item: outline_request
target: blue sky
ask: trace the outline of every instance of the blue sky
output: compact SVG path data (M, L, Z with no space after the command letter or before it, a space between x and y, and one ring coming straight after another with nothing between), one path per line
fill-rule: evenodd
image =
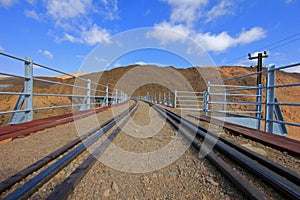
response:
M62 70L68 73L79 71L84 58L95 48L101 46L98 52L98 60L102 61L102 66L93 71L110 64L110 68L125 65L137 63L152 63L164 65L172 65L178 67L190 67L187 61L183 59L176 58L170 53L154 49L136 50L125 55L119 55L120 59L110 60L100 55L114 52L106 52L106 46L114 43L114 37L122 32L138 28L153 27L146 35L134 35L130 40L148 35L152 39L156 41L156 47L163 47L167 45L179 46L186 49L184 45L188 38L194 41L205 49L215 65L244 65L248 66L257 62L246 60L249 52L256 54L256 50L288 37L292 37L261 50L267 50L270 57L264 61L265 65L273 64L278 65L285 65L299 62L300 46L300 0L266 0L262 1L230 0L134 0L127 1L109 0L23 0L0 0L0 20L1 24L0 39L0 51L21 57L31 57L35 62ZM23 74L23 67L16 67L6 59L0 57L1 70ZM193 61L192 65L204 65L208 63L200 61ZM172 32L166 33L164 29L171 30ZM171 33L174 31L181 35Z

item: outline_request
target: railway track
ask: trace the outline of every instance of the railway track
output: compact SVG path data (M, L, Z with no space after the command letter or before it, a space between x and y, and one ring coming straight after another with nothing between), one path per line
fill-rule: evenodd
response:
M137 103L130 107L130 111L125 111L113 119L108 120L92 130L88 132L28 167L0 183L0 198L9 199L25 199L36 196L42 192L39 188L49 182L55 183L51 190L46 192L47 194L38 198L57 199L66 199L72 192L80 182L84 182L83 178L96 162L98 157L105 151L112 141L124 142L123 134L118 134L129 118L134 112L138 106ZM299 195L300 175L284 167L225 138L216 135L162 107L149 103L156 111L189 140L192 141L192 145L198 150L203 146L202 142L204 137L210 142L216 142L214 149L207 154L206 158L222 172L234 185L240 191L249 199L268 199L270 198L264 190L258 185L261 181L270 188L281 194L280 197L291 199L299 199ZM53 180L61 170L73 163L74 160L77 160L68 176L64 176L62 180L57 183ZM92 154L86 153L86 147L90 145L95 147ZM146 190L145 188L141 188L137 180L129 183L124 180L125 184L138 184L137 187L141 190ZM121 123L114 131L107 133L118 121ZM173 172L167 171L167 176L174 178ZM103 138L105 133L106 139L94 143L94 141ZM241 168L248 173L241 173L239 168ZM139 120L142 116L139 110L138 116ZM197 197L202 195L196 191L195 190ZM166 179L159 179L163 183ZM146 142L141 145L145 148ZM179 172L182 176L182 167ZM105 181L109 182L106 175ZM188 167L186 172L191 170ZM192 133L197 133L196 137ZM133 175L126 174L128 177ZM99 184L96 190L99 190ZM170 130L175 131L172 127ZM85 151L86 155L82 156ZM108 172L106 168L105 174ZM119 175L115 174L115 178ZM179 167L178 164L175 169Z
M256 153L251 151L244 147L225 138L219 136L191 122L168 110L154 104L150 103L148 104L152 107L164 117L171 124L192 142L193 146L198 150L203 149L202 143L204 138L209 143L215 145L212 151L208 151L206 157L227 177L228 177L231 182L250 199L268 199L270 198L255 185L251 183L256 181L254 180L250 181L235 169L232 167L231 163L251 172L251 176L257 177L253 179L261 179L269 187L273 187L276 191L280 192L283 197L291 199L300 199L300 175ZM196 133L196 138L192 133Z
M74 140L26 168L18 172L0 183L0 192L1 198L8 199L27 199L46 183L60 172L65 167L79 157L84 152L86 152L88 147L97 144L93 153L86 158L71 174L68 178L59 185L55 187L53 192L47 199L65 199L74 189L79 182L93 165L97 159L96 158L101 155L127 122L130 116L134 113L138 106L137 100L129 109L124 111L116 117L107 121L78 138ZM98 145L97 142L106 133L115 126L117 122L121 122L119 126L111 133ZM30 175L30 179L24 183L22 182L20 187L15 188L15 186Z
M194 119L210 123L221 126L226 129L232 133L239 135L241 135L244 137L271 147L278 150L287 152L291 155L298 156L299 158L300 154L300 142L296 140L274 134L270 134L270 133L239 125L228 122L225 122L217 119L202 115L200 116L188 115L188 117L194 118Z

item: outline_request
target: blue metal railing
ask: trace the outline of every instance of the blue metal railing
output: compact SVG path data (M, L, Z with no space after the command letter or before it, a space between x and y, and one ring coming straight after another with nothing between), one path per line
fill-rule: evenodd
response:
M207 115L216 114L218 113L224 116L231 116L239 118L251 119L256 120L256 128L261 131L262 123L264 121L264 129L265 131L274 133L274 126L276 123L281 131L276 134L287 135L287 130L285 125L297 127L300 127L300 123L283 120L284 115L281 112L280 106L283 106L299 108L300 104L299 102L278 102L275 94L275 90L280 88L295 87L300 86L299 78L295 83L283 84L276 84L276 73L280 70L297 67L300 67L300 63L278 67L272 66L260 72L255 72L239 76L232 77L225 79L207 83L207 91L200 92L196 91L189 92L189 91L174 91L174 107L179 109L203 111ZM264 74L266 78L265 84L255 85L245 85L229 84L230 81L239 80L237 79L244 80L259 74ZM156 101L156 94L153 95L140 97L141 99L151 101L155 103L161 103L161 100ZM249 84L249 81L245 81L245 84ZM198 105L202 105L203 106L199 108ZM200 103L200 99L204 100ZM255 79L253 79L253 84Z
M5 76L5 78L12 77L19 78L24 80L24 89L20 92L4 91L0 91L0 95L15 95L20 96L13 110L4 110L0 111L1 115L11 114L10 120L9 124L15 124L33 120L34 111L63 108L77 108L77 110L86 110L91 108L91 106L95 107L101 103L101 106L106 106L111 103L114 104L128 100L127 94L122 91L116 89L110 88L108 86L91 81L91 80L69 74L59 70L33 62L31 59L27 58L24 59L4 53L0 52L0 55L6 58L16 60L24 63L24 76L11 73L0 72L0 75ZM34 76L33 66L37 66L44 69L76 79L75 80L74 84L60 82L58 81L50 80ZM34 107L33 100L36 97L46 97L44 96L51 97L49 96L58 97L67 97L72 99L72 104L64 105L51 105L44 107ZM59 85L73 90L73 93L69 94L63 93L38 93L34 91L33 84L40 82L48 83L54 85ZM95 100L99 100L103 102L95 102Z

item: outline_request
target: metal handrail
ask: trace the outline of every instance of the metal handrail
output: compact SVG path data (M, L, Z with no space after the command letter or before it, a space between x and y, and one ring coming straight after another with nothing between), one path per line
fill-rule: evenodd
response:
M85 89L87 88L85 87L83 87L70 84L60 82L43 79L37 78L34 77L33 80L44 82L49 83L61 85L72 87L76 88Z
M1 72L0 71L0 75L11 77L21 78L24 79L24 90L21 92L1 92L0 90L0 95L19 95L19 98L14 110L6 111L1 111L0 114L5 114L24 113L25 121L31 121L33 118L33 111L52 109L60 108L75 107L80 107L80 109L90 109L90 105L99 105L99 103L90 102L91 100L99 98L99 99L103 99L102 106L108 105L110 103L119 103L127 100L128 98L126 94L120 90L119 96L113 95L116 89L110 88L106 85L101 84L87 79L64 72L60 70L56 69L34 62L28 58L23 59L15 56L0 52L0 55L20 61L24 62L25 72L25 76ZM74 94L42 93L33 93L33 85L34 81L38 81L47 83L60 85L68 87L77 88L83 90L82 94ZM37 66L42 68L48 70L74 78L84 81L83 83L86 82L86 86L79 85L60 82L58 81L44 79L40 77L33 77L33 66ZM33 98L39 96L67 97L81 99L82 103L73 104L68 105L48 106L50 107L34 108L33 105ZM13 123L21 123L24 118L17 114L13 119L18 118L19 121ZM91 91L105 94L101 96L91 95ZM104 86L105 90L100 90L96 88ZM25 102L24 109L21 109L24 102ZM95 88L90 87L92 84Z

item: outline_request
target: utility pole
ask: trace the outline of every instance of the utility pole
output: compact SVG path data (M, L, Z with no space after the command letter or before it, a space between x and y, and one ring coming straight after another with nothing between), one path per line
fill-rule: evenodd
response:
M249 60L258 59L257 72L261 72L262 70L262 59L264 58L268 58L267 52L265 51L262 53L258 53L258 56L252 57L250 53L248 55ZM262 74L260 73L258 74L257 75L257 86L259 86L262 82Z

